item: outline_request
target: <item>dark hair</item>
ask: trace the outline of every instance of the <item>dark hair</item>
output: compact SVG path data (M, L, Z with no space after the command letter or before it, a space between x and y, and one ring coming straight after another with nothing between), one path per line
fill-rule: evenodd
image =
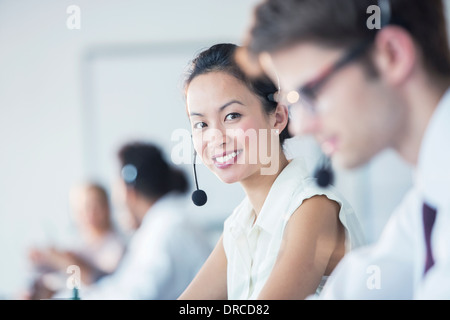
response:
M122 169L128 166L134 168L135 172L131 180L124 176L124 170L122 170L122 177L126 183L147 198L158 198L171 191L186 192L188 188L188 183L186 177L182 171L172 167L166 162L160 149L154 145L140 142L134 142L123 146L120 150L118 154Z
M274 95L278 90L270 79L264 75L256 78L252 78L246 75L236 62L235 57L236 50L238 46L228 43L221 44L217 44L202 52L191 62L185 82L185 91L187 91L188 86L194 78L200 75L218 71L226 73L241 81L252 92L258 97L262 104L264 110L267 114L271 114L276 110L278 103L275 102ZM288 126L279 134L281 146L285 140L291 137L288 131Z
M378 4L377 0L266 0L255 9L254 24L250 31L248 44L249 50L252 54L258 54L265 51L272 52L283 49L301 42L312 41L323 45L335 47L348 47L366 40L373 40L376 35L377 29L370 30L367 26L368 15L367 10L369 6ZM450 58L444 10L442 0L390 0L391 10L391 23L401 26L407 30L422 50L425 68L432 74L443 76L450 76Z

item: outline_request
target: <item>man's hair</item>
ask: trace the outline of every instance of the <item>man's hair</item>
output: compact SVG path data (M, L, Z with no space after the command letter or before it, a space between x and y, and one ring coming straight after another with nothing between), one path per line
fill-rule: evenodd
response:
M250 31L248 45L250 52L257 55L263 52L274 52L304 42L313 42L320 45L338 48L346 48L361 42L374 39L378 29L368 29L367 21L371 14L367 13L368 6L379 4L376 0L266 0L255 8L254 24ZM450 58L443 0L390 0L391 12L391 24L399 25L408 31L423 53L424 65L428 72L435 75L450 76Z

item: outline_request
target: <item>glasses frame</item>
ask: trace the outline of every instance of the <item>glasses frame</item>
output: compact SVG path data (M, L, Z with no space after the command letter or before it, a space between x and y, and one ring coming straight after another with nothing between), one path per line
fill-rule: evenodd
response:
M309 111L314 114L316 113L316 108L315 104L319 90L329 81L331 77L346 66L355 61L363 55L372 42L371 40L367 40L350 49L339 59L333 64L327 68L315 79L300 87L299 89L288 92L286 96L289 111L290 113L292 107L300 104L306 108Z
M366 51L373 41L371 38L363 41L351 48L339 59L333 64L324 70L316 79L309 82L298 89L287 93L286 98L289 114L291 116L291 108L297 104L301 104L314 115L316 112L316 106L317 94L327 81L341 69L360 58ZM392 19L391 5L389 0L378 0L378 6L381 12L381 29L393 22Z

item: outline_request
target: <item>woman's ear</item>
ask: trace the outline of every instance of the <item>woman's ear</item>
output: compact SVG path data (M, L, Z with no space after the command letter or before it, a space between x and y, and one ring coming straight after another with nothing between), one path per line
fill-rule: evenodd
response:
M276 109L273 115L275 121L272 129L277 130L281 133L286 127L288 123L289 114L288 112L288 108L282 104L278 104Z

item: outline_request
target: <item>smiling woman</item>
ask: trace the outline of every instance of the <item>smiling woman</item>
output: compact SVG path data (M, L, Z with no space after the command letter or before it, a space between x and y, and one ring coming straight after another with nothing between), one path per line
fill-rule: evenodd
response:
M246 178L260 170L263 165L259 160L262 154L273 153L272 160L276 163L286 161L281 155L279 146L274 150L269 151L272 144L272 138L278 142L278 135L257 135L259 129L268 132L285 129L287 117L285 108L280 106L275 112L267 113L261 108L261 103L257 96L238 80L232 76L222 72L212 72L207 74L199 75L192 81L190 88L201 88L201 90L190 91L187 97L188 105L190 110L194 145L208 167L212 171L223 181L227 183L233 183ZM233 170L227 170L232 164L237 164ZM205 92L210 97L205 97Z
M218 44L201 53L192 63L185 87L187 108L191 125L194 148L208 168L224 183L240 183L247 196L226 221L223 234L213 252L196 277L180 298L185 299L301 299L320 291L327 277L347 250L360 245L364 241L355 214L349 205L332 189L319 189L313 178L309 177L302 158L298 158L288 161L281 146L288 137L288 112L285 106L274 101L273 96L278 90L268 78L247 78L233 59L237 46L230 44Z
M286 110L270 98L278 90L268 78L252 81L246 77L242 71L233 61L235 45L215 45L207 51L199 55L192 63L193 68L186 81L186 98L192 126L194 145L197 151L202 155L202 159L209 169L213 172L223 181L227 183L234 183L267 166L273 168L272 174L278 170L278 163L282 161L286 162L285 157L281 157L279 145L283 143L285 139L290 137L288 132ZM224 137L235 137L227 142L227 148L221 146ZM187 89L191 87L202 88L199 95L194 91ZM261 161L267 154L273 158L268 161ZM233 171L227 170L234 164L238 164ZM259 129L266 133L270 132L275 134L259 134ZM221 127L216 124L222 122Z

